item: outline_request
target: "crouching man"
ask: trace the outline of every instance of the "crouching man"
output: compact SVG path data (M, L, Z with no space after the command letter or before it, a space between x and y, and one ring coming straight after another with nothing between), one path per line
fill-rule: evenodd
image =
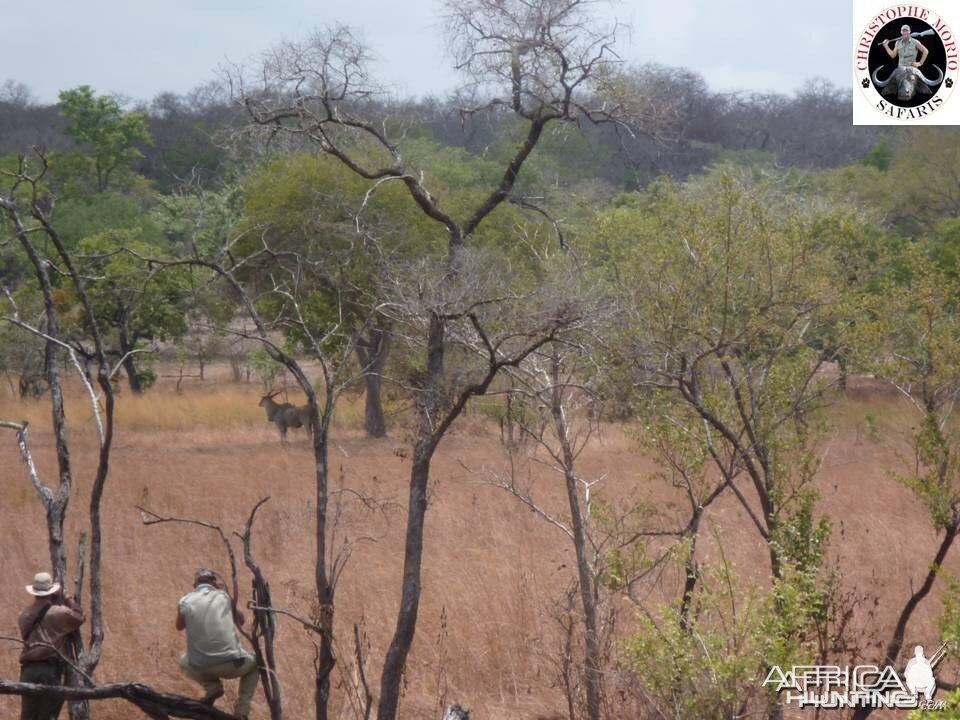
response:
M224 693L222 679L240 679L234 714L243 720L249 718L251 701L257 687L259 675L255 658L242 647L235 625L242 626L245 620L241 613L235 612L231 600L218 576L211 570L199 569L194 577L194 590L180 599L176 628L186 631L187 652L181 657L181 667L187 676L202 685L206 693L201 702L213 705Z
M19 615L19 628L25 645L20 657L21 671L20 678L22 682L56 686L62 684L65 667L64 661L68 636L82 625L84 617L79 605L63 596L60 583L55 583L49 573L36 573L32 584L26 586L26 590L35 600ZM64 699L23 696L21 700L21 720L57 720L64 703Z

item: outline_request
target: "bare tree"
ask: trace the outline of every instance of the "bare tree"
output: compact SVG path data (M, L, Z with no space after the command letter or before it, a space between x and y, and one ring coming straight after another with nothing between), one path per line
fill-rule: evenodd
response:
M494 3L471 0L450 0L445 3L451 49L459 68L469 74L472 84L490 94L491 99L480 107L464 109L465 114L506 108L527 123L524 137L505 167L500 181L462 219L452 216L426 186L423 173L405 163L401 150L402 136L396 137L387 122L366 117L377 90L365 68L369 53L347 28L340 27L316 32L305 41L284 43L266 55L253 83L239 71L231 74L232 87L248 111L254 126L266 141L308 142L319 151L335 157L356 174L377 184L394 181L403 184L417 208L447 231L448 244L443 283L457 284L469 238L497 207L510 199L520 173L550 122L612 121L618 108L608 101L592 105L613 61L613 29L598 29L589 16L590 4L584 0L506 0ZM569 320L560 314L522 342L492 339L471 304L454 313L432 308L424 331L422 376L415 382L417 417L411 474L401 596L395 631L382 668L378 720L396 718L402 675L416 628L421 589L421 572L430 464L439 443L471 397L484 393L503 368L517 364ZM472 381L450 388L445 371L448 327L453 323L471 324L475 333L488 340L486 371Z
M63 529L72 489L73 473L67 435L60 361L64 353L69 356L89 394L98 433L99 453L89 509L90 539L90 645L85 651L78 636L75 640L78 664L84 675L91 676L99 662L104 635L101 569L102 543L100 504L107 478L113 435L114 398L111 383L111 369L84 282L62 240L51 224L52 201L43 193L42 182L47 170L46 158L37 152L38 167L32 171L25 158L21 156L17 171L3 173L12 182L0 202L33 269L44 300L44 331L31 327L21 319L12 295L6 292L13 311L5 320L44 339L47 380L51 395L52 417L59 472L59 485L56 493L45 487L30 460L28 464L29 475L46 510L51 560L54 574L66 587L67 559ZM50 267L61 262L80 300L87 331L94 345L91 349L78 342L69 343L62 340L60 319L54 296ZM35 235L45 237L55 249L54 257L44 255L33 240ZM25 423L17 434L24 462L30 457ZM86 706L72 705L70 714L74 719L86 717ZM89 364L95 364L99 395L94 389ZM78 571L77 594L82 593L83 563ZM71 682L80 681L72 672ZM104 403L101 417L100 400Z
M592 442L600 442L605 368L599 358L605 350L600 340L605 312L592 303L581 325L532 353L522 364L509 370L510 388L504 391L516 407L513 424L530 443L510 445L506 471L488 470L494 484L512 494L538 517L562 532L571 543L576 559L576 577L573 588L559 607L558 620L565 633L561 649L560 674L568 699L570 718L579 717L582 704L586 718L597 720L613 710L606 682L616 662L610 658L611 639L616 620L616 597L625 596L638 603L636 588L644 579L655 578L680 541L695 542L703 513L726 488L726 481L708 489L688 478L687 489L691 505L691 517L679 529L652 527L639 507L627 502L625 508L601 493L605 476L586 478L579 467L582 454ZM566 513L552 511L525 479L517 456L525 446L528 460L562 477L566 493ZM655 560L647 560L649 541L670 541ZM583 660L574 657L577 627L583 625Z
M260 500L251 511L242 533L234 533L242 542L244 562L252 576L253 598L250 605L254 615L253 628L249 631L239 628L240 632L254 650L262 686L272 720L282 720L283 714L281 687L277 675L274 643L276 615L287 611L273 609L268 582L253 555L252 546L253 526L257 512L270 498L266 497ZM230 569L230 587L228 591L235 617L239 616L239 589L237 556L229 535L221 526L204 520L176 517L164 517L142 507L138 507L144 525L153 525L167 523L179 523L198 526L215 531L228 557ZM322 630L312 623L296 618L311 631L321 634Z
M344 310L339 296L334 292L330 303L337 309L332 317L314 317L307 308L312 293L330 287L324 269L330 258L312 258L291 250L275 250L265 236L241 254L239 246L248 234L243 232L236 236L227 237L213 258L202 257L196 250L192 257L174 260L146 257L132 252L157 273L185 267L192 268L200 273L195 286L201 289L218 282L239 304L242 313L252 324L252 329L236 325L219 329L224 333L259 345L292 376L306 397L314 462L315 500L315 553L314 581L317 598L317 650L314 668L316 717L320 720L327 718L331 690L330 677L336 662L334 642L334 603L337 580L343 569L341 550L330 544L335 530L330 523L329 501L331 496L329 458L330 436L336 404L344 391L355 383L366 368L357 368L350 362L361 339L382 311L378 305L368 306L364 322L347 325L343 320ZM295 345L320 366L319 377L312 380L292 350L285 349L280 336L292 337ZM259 312L257 302L265 298L271 298L273 310L268 317ZM269 633L266 616L261 624L265 638Z
M499 484L530 506L538 508L541 515L563 531L571 541L576 558L577 588L584 628L584 644L583 685L585 689L586 716L591 720L600 720L602 708L603 683L601 662L599 604L602 544L588 528L593 490L600 479L591 480L578 473L577 460L597 430L589 405L597 399L588 381L584 383L581 362L591 362L583 346L568 338L553 341L529 356L526 361L509 373L516 383L510 392L531 399L535 406L530 416L540 421L534 422L521 418L518 423L521 431L535 440L535 447L545 452L547 465L563 477L566 492L569 524L551 517L525 492L519 489L515 475L499 480ZM571 417L585 413L587 417Z
M8 78L0 86L0 103L7 103L21 109L27 108L36 104L36 96L29 86L24 83Z
M45 194L43 182L47 169L47 158L37 151L34 165L22 156L15 171L2 173L10 181L0 198L0 206L33 271L43 300L42 324L33 324L23 317L11 291L4 289L9 310L0 320L44 340L46 377L49 388L58 473L57 488L46 485L34 461L26 422L0 420L0 428L14 429L26 472L46 512L50 558L54 576L65 588L69 587L67 563L68 559L64 526L73 488L73 471L64 405L63 358L67 358L76 371L90 401L99 450L89 506L89 545L84 534L80 539L75 585L75 600L82 604L84 587L89 588L90 632L86 645L79 633L72 640L68 671L68 687L52 687L0 681L0 693L22 695L53 695L71 700L70 713L73 720L89 717L88 700L122 696L155 718L177 717L222 719L228 716L188 699L164 694L135 683L95 686L92 679L100 659L105 633L103 618L101 503L107 479L114 431L114 398L111 380L119 367L109 365L102 338L87 294L85 280L52 223L53 200ZM52 278L54 270L67 277L79 300L89 345L63 333Z

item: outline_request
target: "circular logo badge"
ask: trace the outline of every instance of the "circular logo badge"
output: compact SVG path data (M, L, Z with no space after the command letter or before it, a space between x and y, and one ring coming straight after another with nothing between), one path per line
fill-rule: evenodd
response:
M891 118L906 122L929 117L941 109L948 100L958 79L958 61L957 42L952 29L942 17L929 8L917 5L900 5L888 8L874 16L860 35L855 50L854 64L855 82L876 110Z

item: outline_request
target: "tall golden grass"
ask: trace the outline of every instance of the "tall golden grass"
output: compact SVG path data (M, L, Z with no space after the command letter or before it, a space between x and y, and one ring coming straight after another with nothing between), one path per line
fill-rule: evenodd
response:
M178 393L169 385L157 386L138 396L122 388L117 395L115 421L118 430L141 432L208 430L227 431L268 427L265 412L258 404L262 395L260 387L248 383L189 387ZM48 429L51 423L49 397L20 401L5 387L0 392L0 417L28 422L34 427ZM66 413L79 432L93 431L92 408L89 397L78 383L69 382L65 393ZM362 394L350 393L340 397L334 419L334 428L347 431L361 431L364 426L364 406ZM280 393L279 400L299 405L307 402L303 394ZM388 400L386 404L388 413L395 415L399 405Z
M301 434L282 447L259 406L260 386L225 383L185 385L181 394L163 382L139 398L122 388L118 398L118 435L104 501L104 557L107 636L99 681L136 679L164 689L198 696L201 690L181 675L177 662L184 640L173 628L176 603L198 564L225 568L227 559L214 534L199 527L175 525L142 526L137 504L165 514L207 519L240 530L254 502L271 495L256 524L255 551L271 582L276 604L307 617L312 613L315 497L313 457ZM442 444L433 463L420 621L408 668L400 718L438 717L441 700L463 702L477 717L534 720L564 716L565 702L554 671L562 636L554 615L557 601L573 579L574 558L567 538L484 480L486 469L505 470L505 458L490 408L474 407ZM834 426L824 444L825 463L816 483L823 495L818 507L835 519L830 551L837 559L845 588L875 588L882 604L863 609L865 627L881 640L938 542L924 507L888 473L903 457L913 414L909 402L891 392L852 390L828 409ZM373 441L362 437L363 397L344 396L335 424L332 470L352 490L390 503L387 514L365 512L355 503L337 537L377 539L357 544L337 594L337 645L341 660L336 671L334 717L350 719L343 682L351 673L354 622L364 630L369 642L367 675L375 685L396 617L403 561L405 501L410 470L409 453L399 452L406 418L398 413L389 439ZM49 562L42 510L24 472L11 434L0 433L0 551L7 574L0 590L0 634L13 635L26 581ZM634 497L667 514L676 497L620 425L607 425L578 460L584 477L607 477L596 493ZM719 561L714 542L723 542L724 556L745 579L764 567L763 552L747 517L731 495L712 510L700 552L702 562ZM96 448L83 389L70 381L67 410L79 434L72 446L76 492L66 530L73 564L80 533L87 530L85 511ZM285 702L292 718L308 717L312 699L312 645L296 624L281 622L278 660ZM49 398L24 403L0 390L0 418L27 419L40 430L32 440L42 477L56 484L57 463L49 433ZM564 484L545 464L533 462L522 467L523 478L544 508L560 518L565 514ZM936 634L937 597L911 625L911 637L925 643ZM122 702L96 705L95 720L136 720L140 716ZM0 678L17 674L16 651L0 652ZM0 696L0 719L16 717L17 700ZM628 633L635 608L625 602L619 631ZM673 597L679 577L664 576L662 597ZM249 586L243 574L240 601L248 600ZM267 717L260 696L253 717ZM950 558L947 569L957 572L958 559Z

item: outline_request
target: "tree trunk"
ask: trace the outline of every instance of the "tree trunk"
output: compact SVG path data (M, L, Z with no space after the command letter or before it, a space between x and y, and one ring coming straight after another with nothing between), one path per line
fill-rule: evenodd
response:
M379 375L367 374L365 378L365 429L368 437L375 438L382 438L387 435L386 422L381 397L381 379Z
M417 621L421 588L421 574L424 528L427 505L427 488L432 450L428 452L418 447L415 453L415 459L411 474L401 600L394 636L386 656L381 678L381 695L378 707L378 720L394 720L397 714L400 687L406 660L413 640Z
M576 485L577 481L573 473L567 472L566 477L567 494L571 512L571 527L573 531L578 573L578 581L585 628L585 656L584 679L586 693L587 713L589 720L600 720L601 702L600 671L599 665L600 649L598 633L597 604L592 575L586 552L586 538Z
M46 511L48 530L48 539L53 575L65 589L68 585L64 530L65 519L72 492L72 472L69 445L67 439L66 423L60 369L60 346L53 340L60 337L60 324L56 309L46 261L41 259L23 234L22 243L33 264L43 292L48 338L45 344L45 370L51 395L52 422L59 469L59 486L56 493L41 494ZM72 720L86 720L87 707L82 703L70 703L69 714ZM74 655L82 645L78 631L68 643Z
M128 379L129 386L132 392L139 395L143 394L143 389L137 374L133 356L128 354L124 359L122 364Z
M369 337L361 339L357 344L356 351L361 366L364 370L365 392L365 427L368 437L377 438L386 437L387 431L381 393L382 380L381 375L389 353L390 339L389 331L382 327L376 327L370 331Z
M690 618L690 611L694 592L696 588L699 574L699 570L696 558L696 544L698 539L699 527L705 509L702 505L694 508L693 515L690 525L690 545L685 563L685 577L684 586L681 598L680 615L680 627L684 632L689 633L691 629Z
M130 340L126 328L121 324L119 331L119 336L120 350L122 358L122 365L127 376L130 389L136 394L141 395L144 391L137 373L137 369L135 364L134 345Z
M551 411L555 431L560 444L576 559L577 563L578 582L585 629L585 655L584 682L586 694L587 714L589 720L600 720L601 710L600 649L598 631L597 599L593 574L587 554L587 539L578 492L578 479L575 472L576 457L571 444L566 416L564 410L563 384L560 374L560 360L554 355L552 365L553 389L551 393Z
M922 584L910 597L902 609L890 641L887 647L883 664L893 666L902 649L906 628L914 612L919 604L929 593L948 553L960 530L960 525L951 525L946 528L944 537L930 566ZM853 720L864 720L872 713L873 708L859 706L853 715Z
M117 698L126 700L152 716L158 718L176 717L197 720L235 720L234 716L191 698L162 692L145 685L133 682L122 682L86 687L51 686L0 680L0 695L14 695L32 697L53 697L84 701Z
M253 621L249 639L252 641L260 673L260 682L267 704L271 720L283 720L283 708L280 683L276 670L276 653L275 648L276 614L265 608L273 608L273 603L269 583L253 556L252 545L253 526L258 509L267 501L266 497L255 506L250 515L241 538L243 545L244 562L252 575L252 599L257 609L253 609Z
M381 677L381 695L378 707L377 720L395 720L399 704L400 688L406 661L415 634L421 591L421 577L424 532L427 506L427 491L431 461L439 443L451 426L461 414L470 398L485 394L504 365L516 366L529 355L548 341L546 337L527 346L524 351L510 359L497 361L492 356L485 378L465 388L445 412L444 386L445 325L442 317L434 312L431 316L428 331L424 380L418 394L418 426L410 479L401 599L394 636L386 654Z
M330 675L336 663L333 645L334 631L334 588L328 572L326 540L327 528L327 509L329 493L329 432L333 411L332 389L328 388L326 395L326 406L321 417L315 395L308 396L310 402L316 476L315 498L316 504L316 536L315 585L319 610L319 625L324 631L317 646L317 656L315 662L315 720L327 720L330 695Z
M438 404L436 394L441 383L443 374L445 328L443 320L436 315L432 315L428 335L426 373L423 392L418 407L418 439L414 450L410 481L401 600L394 636L386 655L381 677L381 695L378 707L377 720L394 720L397 714L401 682L407 657L415 634L421 590L421 573L424 529L427 506L427 493L430 465L439 438L434 435L435 410Z

